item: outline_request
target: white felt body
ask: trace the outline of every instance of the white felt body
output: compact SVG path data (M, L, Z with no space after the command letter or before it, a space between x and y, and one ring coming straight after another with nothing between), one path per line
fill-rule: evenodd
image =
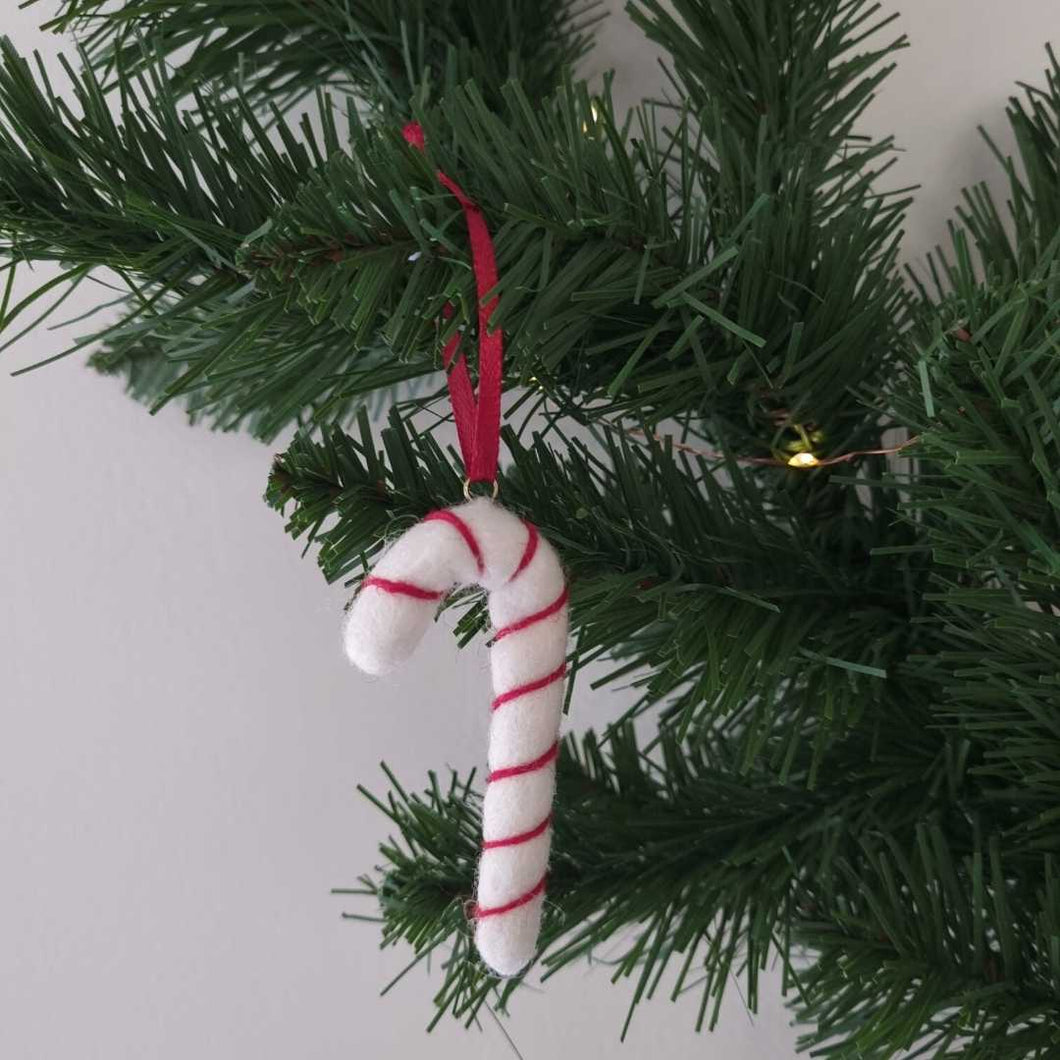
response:
M563 596L566 581L554 549L540 536L531 562L516 574L527 547L530 530L520 518L482 497L451 509L472 533L481 555L481 571L471 548L458 528L442 520L421 521L389 547L372 572L374 577L442 595L457 585L480 584L488 591L489 611L494 630L503 630L549 608ZM350 660L367 673L380 674L393 669L412 653L437 611L437 600L378 589L369 582L353 603L345 629L345 647ZM562 709L564 681L560 679L502 703L491 715L488 752L489 774L532 763L548 753L557 739ZM567 640L567 609L565 603L555 613L497 639L491 649L492 680L495 697L538 681L563 667ZM483 842L488 843L525 835L539 827L550 815L555 783L555 761L521 774L496 778L487 784L483 810ZM546 827L531 839L484 850L480 861L476 899L479 910L500 909L528 894L546 874L552 828ZM476 918L476 944L482 958L498 975L511 976L522 970L535 954L544 897L542 893L505 912Z

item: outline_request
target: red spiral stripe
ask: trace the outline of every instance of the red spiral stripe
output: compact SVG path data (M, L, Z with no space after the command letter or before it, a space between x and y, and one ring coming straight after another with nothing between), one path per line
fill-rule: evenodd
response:
M474 558L478 572L481 576L484 570L483 556L479 545L472 531L465 521L451 510L439 510L430 513L424 518L423 522L436 521L445 522L454 527L462 536Z
M404 595L423 600L437 600L444 596L444 592L427 589L405 581L395 580L374 576L369 576L362 582L362 589L375 588L393 595Z
M559 740L557 739L550 749L537 758L529 762L493 771L487 776L487 783L492 783L501 780L534 772L543 768L557 758L559 749Z
M510 912L530 902L544 892L547 878L547 872L534 887L519 897L501 906L489 907L483 907L476 904L474 908L473 917L477 920Z

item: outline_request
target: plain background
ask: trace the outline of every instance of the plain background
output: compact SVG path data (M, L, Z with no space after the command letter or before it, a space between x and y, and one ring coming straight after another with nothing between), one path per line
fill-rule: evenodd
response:
M375 928L341 920L341 911L372 909L328 894L371 867L386 823L354 790L359 781L381 790L380 758L416 787L431 767L470 768L483 760L487 676L481 644L460 654L440 628L411 665L396 677L372 683L346 666L338 643L344 589L328 586L261 499L272 451L246 438L189 428L176 408L152 419L110 382L69 361L13 380L6 372L60 350L67 336L41 329L7 352L0 384L0 659L0 1053L15 1060L173 1060L504 1057L514 1054L495 1020L467 1032L449 1019L425 1037L436 979L417 970L383 1000L378 990L407 960L406 950L378 952ZM868 132L894 131L904 151L890 185L923 184L908 221L907 255L917 257L939 239L961 186L996 173L975 128L981 121L1004 139L1003 105L1016 79L1039 80L1046 39L1060 44L1060 15L1054 0L916 0L900 22L913 41L867 119ZM523 1056L784 1058L794 1055L795 1028L770 982L754 1025L734 985L714 1035L694 1035L695 1002L658 999L642 1007L624 1046L617 1043L630 985L610 986L607 967L577 968L518 998L506 1029ZM616 68L618 100L630 104L662 84L655 55L613 0L589 69ZM50 4L23 11L7 0L1 25L21 49L55 52L58 42L35 31ZM620 711L622 696L579 689L572 725L601 725ZM99 296L84 287L67 316Z

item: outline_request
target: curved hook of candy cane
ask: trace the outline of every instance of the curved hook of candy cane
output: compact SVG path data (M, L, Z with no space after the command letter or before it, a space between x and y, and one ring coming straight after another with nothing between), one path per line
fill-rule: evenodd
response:
M551 836L551 819L567 639L567 588L557 554L532 525L483 497L463 505L434 513L410 529L389 548L366 580L350 611L345 630L345 648L352 662L371 675L390 671L412 654L435 614L437 603L455 586L479 584L487 590L490 615L495 632L491 649L493 693L489 734L487 784L483 810L483 838L474 915L476 947L486 964L500 976L517 975L534 957L541 920Z

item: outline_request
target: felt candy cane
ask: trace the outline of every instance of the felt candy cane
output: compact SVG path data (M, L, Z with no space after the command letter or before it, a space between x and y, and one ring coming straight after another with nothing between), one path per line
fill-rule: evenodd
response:
M495 629L491 652L493 684L482 846L474 914L476 944L483 959L499 976L517 975L533 957L540 925L551 836L551 812L565 669L567 622L567 591L559 560L534 527L485 498L469 499L472 483L491 484L496 497L504 334L490 326L499 278L492 239L482 210L448 175L436 170L435 177L460 204L466 220L478 301L478 390L474 391L458 331L442 350L449 394L465 469L467 504L430 514L391 545L364 584L350 612L345 633L346 652L354 663L370 673L384 673L408 657L423 635L439 601L455 586L479 584L488 591L490 616ZM423 129L412 121L402 130L405 140L415 151L427 151Z
M511 976L522 970L534 955L541 918L551 834L550 822L563 695L567 632L567 588L557 555L534 527L484 497L454 508L435 512L409 530L392 545L365 580L348 616L344 644L351 661L370 674L384 674L411 655L432 619L438 602L455 586L479 584L486 589L494 634L490 653L493 686L488 751L488 772L483 811L483 830L474 915L476 944L481 957L498 975Z

